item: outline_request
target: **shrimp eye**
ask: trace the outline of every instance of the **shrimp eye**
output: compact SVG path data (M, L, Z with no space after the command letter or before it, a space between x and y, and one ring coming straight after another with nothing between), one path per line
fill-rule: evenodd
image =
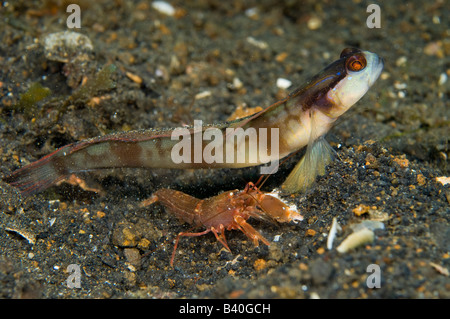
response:
M347 70L351 71L356 72L363 70L366 67L367 63L367 62L364 56L360 54L356 54L349 57L346 62L346 66Z

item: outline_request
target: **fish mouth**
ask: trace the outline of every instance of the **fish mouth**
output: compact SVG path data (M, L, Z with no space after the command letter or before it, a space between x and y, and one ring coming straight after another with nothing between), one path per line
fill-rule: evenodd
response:
M377 65L381 68L380 72L381 74L382 69L383 71L384 65L385 63L383 58L378 56L378 61Z
M377 56L377 59L375 59L373 66L372 76L370 78L369 85L372 86L376 80L377 80L381 73L384 67L384 59L381 57Z

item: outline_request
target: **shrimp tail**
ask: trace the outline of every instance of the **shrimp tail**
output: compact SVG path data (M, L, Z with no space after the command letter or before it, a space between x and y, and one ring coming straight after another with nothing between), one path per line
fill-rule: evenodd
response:
M312 143L308 144L307 149L305 154L286 179L282 186L282 191L289 193L305 192L314 182L317 176L324 175L326 166L333 160L334 151L322 136Z

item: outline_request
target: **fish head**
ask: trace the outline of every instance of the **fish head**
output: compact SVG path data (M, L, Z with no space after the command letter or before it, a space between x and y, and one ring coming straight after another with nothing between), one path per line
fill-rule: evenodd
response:
M345 112L365 95L369 89L376 81L382 72L384 65L384 60L375 53L352 48L347 48L342 51L340 59L337 61L335 68L341 72L345 72L345 75L327 92L327 99L333 107L327 109L327 115L333 118L337 118Z

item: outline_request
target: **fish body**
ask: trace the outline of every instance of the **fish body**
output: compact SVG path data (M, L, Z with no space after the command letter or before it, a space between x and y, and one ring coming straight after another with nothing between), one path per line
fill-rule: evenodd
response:
M294 169L283 185L284 190L291 193L300 191L311 184L317 175L322 173L332 157L331 148L323 138L335 121L363 96L379 76L383 67L383 61L376 53L349 48L342 51L340 58L328 66L304 85L296 89L285 98L257 113L238 120L212 125L197 125L187 128L140 130L116 133L88 139L63 147L37 161L15 171L4 180L17 188L26 196L42 191L71 174L97 169L126 167L145 168L236 168L254 166L276 161L307 146L307 151L304 157Z

